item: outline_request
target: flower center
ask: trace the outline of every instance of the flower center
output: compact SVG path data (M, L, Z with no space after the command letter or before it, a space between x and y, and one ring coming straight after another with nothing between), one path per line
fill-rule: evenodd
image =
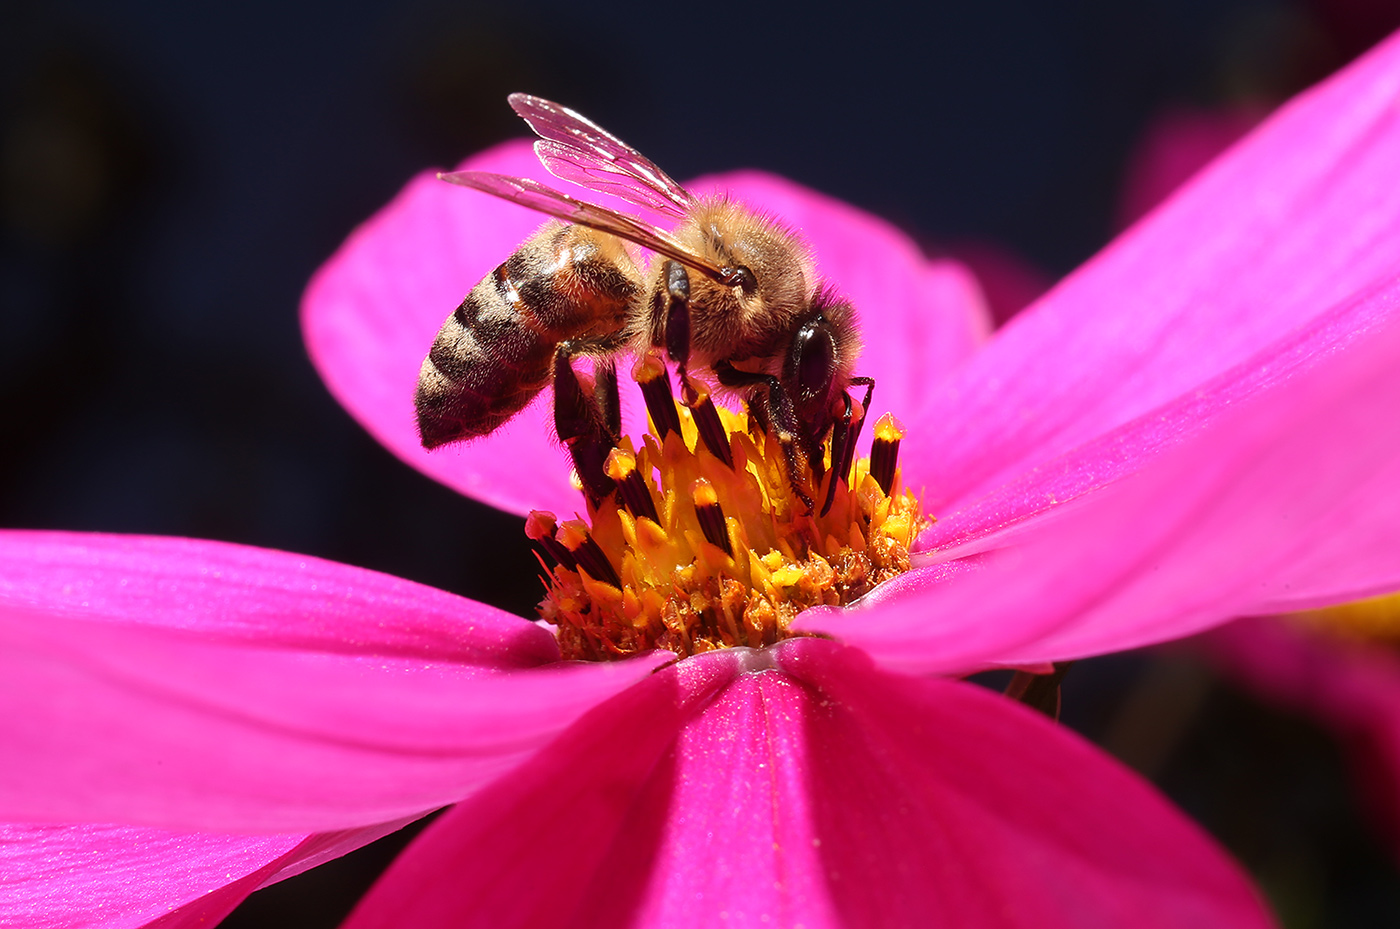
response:
M662 647L684 656L726 647L762 647L789 636L789 624L800 611L815 605L847 605L880 583L910 569L910 544L927 524L914 494L902 488L896 456L903 429L888 413L877 422L870 458L855 461L844 475L834 473L830 438L822 442L822 461L795 489L782 443L750 415L716 406L702 391L690 406L674 402L665 370L656 358L639 362L636 373L648 406L650 429L638 446L626 436L605 464L617 490L588 508L587 518L559 522L551 512L531 512L525 531L545 552L547 594L538 607L542 618L558 627L557 636L565 659L611 660ZM866 412L855 405L856 422Z

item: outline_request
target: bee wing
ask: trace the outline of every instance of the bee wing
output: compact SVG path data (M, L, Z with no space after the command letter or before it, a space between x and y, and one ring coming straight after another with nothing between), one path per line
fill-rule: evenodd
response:
M733 270L721 268L684 248L666 233L633 217L571 197L533 180L477 171L461 171L437 175L440 179L497 196L549 215L615 235L686 265L716 280L730 281Z
M651 161L621 140L575 111L556 103L531 95L516 93L509 96L510 105L531 127L540 138L533 146L537 156L551 174L598 192L610 194L630 203L674 216L682 216L696 199Z

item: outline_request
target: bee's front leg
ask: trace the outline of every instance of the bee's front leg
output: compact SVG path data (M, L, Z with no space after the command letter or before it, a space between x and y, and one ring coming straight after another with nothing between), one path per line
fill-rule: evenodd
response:
M686 368L690 353L690 319L689 310L690 290L688 273L682 264L674 260L668 260L664 266L666 288L657 295L666 305L657 315L664 320L663 338L667 354L676 365L683 399L689 407L693 405L695 392L688 379Z
M610 358L596 363L594 375L594 400L614 446L620 443L622 430L620 392L616 365L615 361Z
M714 374L723 386L739 388L762 388L765 396L763 407L768 428L777 439L783 454L790 485L794 493L805 505L809 514L814 510L814 501L806 490L806 466L811 467L809 442L803 442L803 430L790 397L778 378L767 374L741 371L726 360L713 365Z
M832 473L820 515L825 516L832 506L838 480L849 483L856 443L862 426L868 414L874 386L874 379L869 377L855 377L850 379L850 386L866 386L865 396L859 410L855 410L849 394L844 391L839 395L843 410L833 418L831 450Z
M657 292L653 306L653 345L658 334L667 354L676 366L682 403L692 411L700 437L710 453L729 467L733 467L733 459L728 443L727 434L707 390L693 382L687 371L691 345L690 282L686 267L673 259L664 264L665 287ZM659 321L664 321L664 325L657 327Z

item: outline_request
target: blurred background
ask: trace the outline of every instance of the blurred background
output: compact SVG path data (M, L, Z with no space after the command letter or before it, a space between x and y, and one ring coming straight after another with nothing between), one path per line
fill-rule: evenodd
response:
M1152 198L1127 182L1153 134L1176 114L1222 114L1239 129L1400 25L1396 0L1090 0L935 3L834 17L802 5L656 8L641 4L384 2L200 4L9 0L0 22L0 526L200 536L305 552L405 576L528 615L540 589L519 521L460 497L401 465L358 428L321 386L302 349L296 310L304 282L345 236L422 167L446 165L522 130L503 98L522 89L566 102L622 136L678 178L744 166L773 170L888 217L937 254L959 256L984 275L1000 319L1097 250ZM1400 925L1400 875L1351 787L1340 749L1322 728L1257 701L1184 650L1083 661L1065 681L1065 721L1148 775L1251 868L1289 927ZM253 896L227 925L333 927L403 841L403 834Z

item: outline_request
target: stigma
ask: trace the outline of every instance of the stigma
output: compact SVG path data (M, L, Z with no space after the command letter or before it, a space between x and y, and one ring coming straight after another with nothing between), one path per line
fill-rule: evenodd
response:
M554 626L564 659L611 660L661 648L685 656L730 647L761 648L790 636L792 619L809 606L844 606L910 568L910 545L928 524L916 495L902 486L897 458L903 427L887 413L875 425L870 457L849 462L845 475L832 466L830 438L821 445L823 460L808 467L807 487L793 487L781 440L746 413L716 405L698 384L688 383L685 404L674 401L663 365L650 355L634 371L647 405L650 430L636 441L625 436L607 459L605 470L616 490L595 503L584 501L586 515L560 521L554 514L535 510L527 517L526 534L539 545L546 593L538 608L541 618Z

